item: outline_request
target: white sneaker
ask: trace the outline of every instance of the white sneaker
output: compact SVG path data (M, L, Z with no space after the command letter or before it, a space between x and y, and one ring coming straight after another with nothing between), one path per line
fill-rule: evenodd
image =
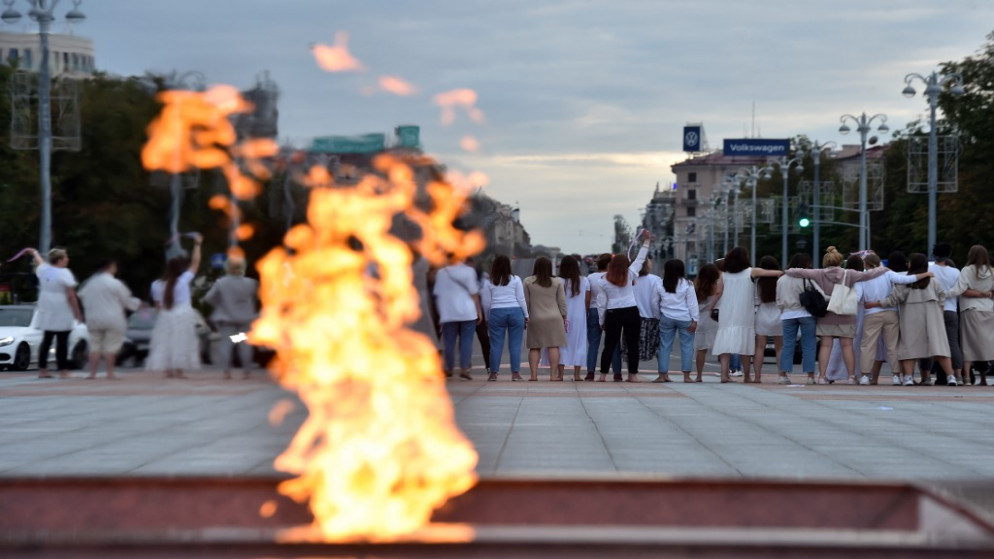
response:
M895 375L893 376L892 377L892 385L897 386L903 385L901 379L899 375Z
M951 375L950 375L948 376L947 377L947 385L950 386L958 386L957 380L956 380L955 376Z
M733 377L738 377L743 376L743 375L742 371L738 370L733 370L728 374Z
M870 380L869 376L863 374L859 380L859 384L862 385L870 385Z
M914 381L913 376L906 376L904 379L903 385L906 386L912 386L914 385Z

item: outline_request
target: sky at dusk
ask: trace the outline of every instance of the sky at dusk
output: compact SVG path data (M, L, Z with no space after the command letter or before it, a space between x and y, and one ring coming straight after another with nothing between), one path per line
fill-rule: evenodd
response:
M823 2L719 0L581 1L248 0L86 0L80 6L88 18L72 32L94 39L98 69L120 75L197 70L209 81L249 88L259 73L267 70L280 89L280 140L305 147L313 136L391 132L397 124L420 124L422 145L451 169L484 172L489 178L488 193L500 201L521 206L521 219L535 243L557 246L568 252L596 253L609 249L615 213L635 224L657 181L665 185L675 180L669 166L681 160L682 127L688 122L702 122L712 149L725 139L753 135L778 139L803 134L822 142L859 143L837 132L842 113L885 113L892 131L927 114L925 99L901 97L905 74L931 72L941 63L975 54L994 27L994 2L983 0L832 1ZM433 95L460 88L474 89L486 120L477 123L458 112L453 124L443 127ZM364 72L328 73L316 64L311 45L332 45L339 30L349 32L348 49L363 65ZM398 77L415 89L404 97L376 88L380 76ZM460 146L466 135L479 141L476 154ZM33 30L23 23L3 26L4 31ZM64 0L57 11L60 15L72 6ZM55 24L54 32L66 32L64 24Z

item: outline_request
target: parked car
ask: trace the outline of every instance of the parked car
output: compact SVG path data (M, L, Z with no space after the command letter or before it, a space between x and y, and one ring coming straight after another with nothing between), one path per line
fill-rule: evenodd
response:
M155 324L157 310L152 307L142 307L131 314L128 320L125 341L117 358L118 363L123 365L130 360L136 366L141 366L148 355L152 330ZM195 328L200 344L200 351L201 361L206 364L211 364L211 338L213 331L207 322L199 312L194 310L196 318Z
M37 327L37 308L33 303L24 305L0 305L0 368L23 371L38 363L38 354L44 332ZM69 337L69 353L70 367L74 369L84 368L89 356L89 341L87 331L84 324L75 321ZM50 352L49 362L54 361L54 342Z

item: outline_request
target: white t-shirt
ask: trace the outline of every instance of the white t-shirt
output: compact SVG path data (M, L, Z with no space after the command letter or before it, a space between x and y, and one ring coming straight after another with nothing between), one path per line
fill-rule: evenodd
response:
M72 272L67 268L53 266L43 262L36 270L36 274L39 279L39 295L37 307L37 321L36 326L42 331L72 331L74 320L74 313L67 297L67 290L75 287L77 283Z
M441 323L454 322L474 321L478 319L475 300L472 295L477 295L479 291L477 275L474 269L464 264L456 264L445 267L437 272L433 291L436 298L436 305Z
M960 272L956 267L945 265L938 265L931 261L928 266L928 270L933 272L943 291L951 291L956 284L960 276ZM947 297L944 301L942 310L956 312L957 310L957 297Z
M658 276L654 274L646 274L648 275L638 277L634 290L635 301L639 311L640 317L647 318L659 319L660 315L660 300L659 295L662 291L662 279Z
M509 308L520 307L524 313L525 318L529 318L522 283L519 277L512 275L507 285L501 286L494 285L488 278L484 280L481 292L481 305L485 313L489 318L490 310L498 308Z
M917 281L915 276L889 270L882 275L872 279L856 283L855 288L860 301L867 302L879 301L887 297L892 292L894 284L902 284L906 285ZM898 311L897 307L877 307L870 309L864 309L864 316L878 313L886 311Z
M665 291L661 278L658 286L659 310L662 315L672 320L683 321L689 320L695 322L699 321L699 305L694 286L689 280L682 278L678 281L674 294Z
M173 306L185 303L189 304L191 301L191 293L190 284L194 277L194 275L191 271L187 270L177 278L173 291ZM166 286L166 282L160 279L152 283L151 292L153 301L158 304L162 304Z

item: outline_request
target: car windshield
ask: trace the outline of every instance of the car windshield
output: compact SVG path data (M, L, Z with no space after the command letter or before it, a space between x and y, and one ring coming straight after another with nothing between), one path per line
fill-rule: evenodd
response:
M30 326L34 310L30 308L0 308L0 327L26 327Z
M152 329L154 326L156 315L155 310L151 308L143 308L136 311L129 317L128 324L128 328L133 329Z

